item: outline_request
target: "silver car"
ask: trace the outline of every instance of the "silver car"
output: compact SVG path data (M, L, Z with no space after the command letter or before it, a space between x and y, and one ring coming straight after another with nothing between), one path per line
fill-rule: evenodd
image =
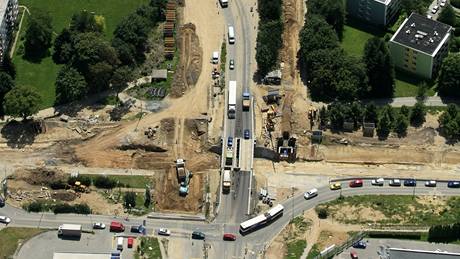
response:
M11 221L12 220L8 217L4 216L0 216L0 223L9 224Z

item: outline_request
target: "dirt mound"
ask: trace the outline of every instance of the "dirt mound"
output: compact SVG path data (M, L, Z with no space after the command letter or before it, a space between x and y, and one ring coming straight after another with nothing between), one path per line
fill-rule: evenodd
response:
M155 145L138 143L132 143L130 144L122 145L117 148L120 150L124 150L122 151L131 150L141 150L149 152L165 152L168 150Z
M54 170L43 168L33 168L35 169L31 169L22 171L17 171L15 179L18 180L22 180L31 185L47 185L52 182L55 182L60 180L62 181L66 181L67 179L66 175L62 172L58 170Z
M53 199L70 202L70 201L74 201L78 197L76 193L72 191L53 191L55 192L51 193L51 198Z
M298 37L299 32L303 24L303 4L301 0L284 0L283 3L283 7L284 29L282 38L283 42L283 46L280 52L280 59L284 64L282 71L282 79L292 83L296 77L297 61L297 52L299 48Z
M178 31L178 45L180 56L179 58L180 62L177 67L172 86L170 95L173 97L181 97L188 89L196 84L200 75L202 67L202 48L201 50L199 39L196 33L196 29L195 24L189 23L180 27Z

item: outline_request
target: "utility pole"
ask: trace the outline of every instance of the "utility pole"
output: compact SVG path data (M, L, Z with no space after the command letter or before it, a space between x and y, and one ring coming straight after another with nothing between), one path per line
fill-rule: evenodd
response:
M292 220L294 220L294 214L295 216L294 212L295 204L294 202L295 198L294 200L295 189L296 188L292 187Z

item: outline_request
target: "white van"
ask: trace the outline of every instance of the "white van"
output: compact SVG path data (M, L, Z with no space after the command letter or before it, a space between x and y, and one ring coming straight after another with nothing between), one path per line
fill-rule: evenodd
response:
M235 33L234 28L233 26L229 26L228 29L228 40L230 44L234 44L235 42Z
M318 194L318 190L315 188L309 191L304 193L304 198L306 199L310 199L317 196Z
M123 240L124 238L122 237L118 237L117 240L117 250L123 250Z
M218 51L214 51L212 55L212 63L214 64L218 64L219 60L219 53Z

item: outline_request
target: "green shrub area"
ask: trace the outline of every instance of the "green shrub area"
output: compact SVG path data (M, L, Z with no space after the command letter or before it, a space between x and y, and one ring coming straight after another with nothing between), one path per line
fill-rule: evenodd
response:
M0 230L0 258L11 258L16 250L20 242L23 243L29 239L45 231L40 229L34 228L24 228L12 227L8 227Z

